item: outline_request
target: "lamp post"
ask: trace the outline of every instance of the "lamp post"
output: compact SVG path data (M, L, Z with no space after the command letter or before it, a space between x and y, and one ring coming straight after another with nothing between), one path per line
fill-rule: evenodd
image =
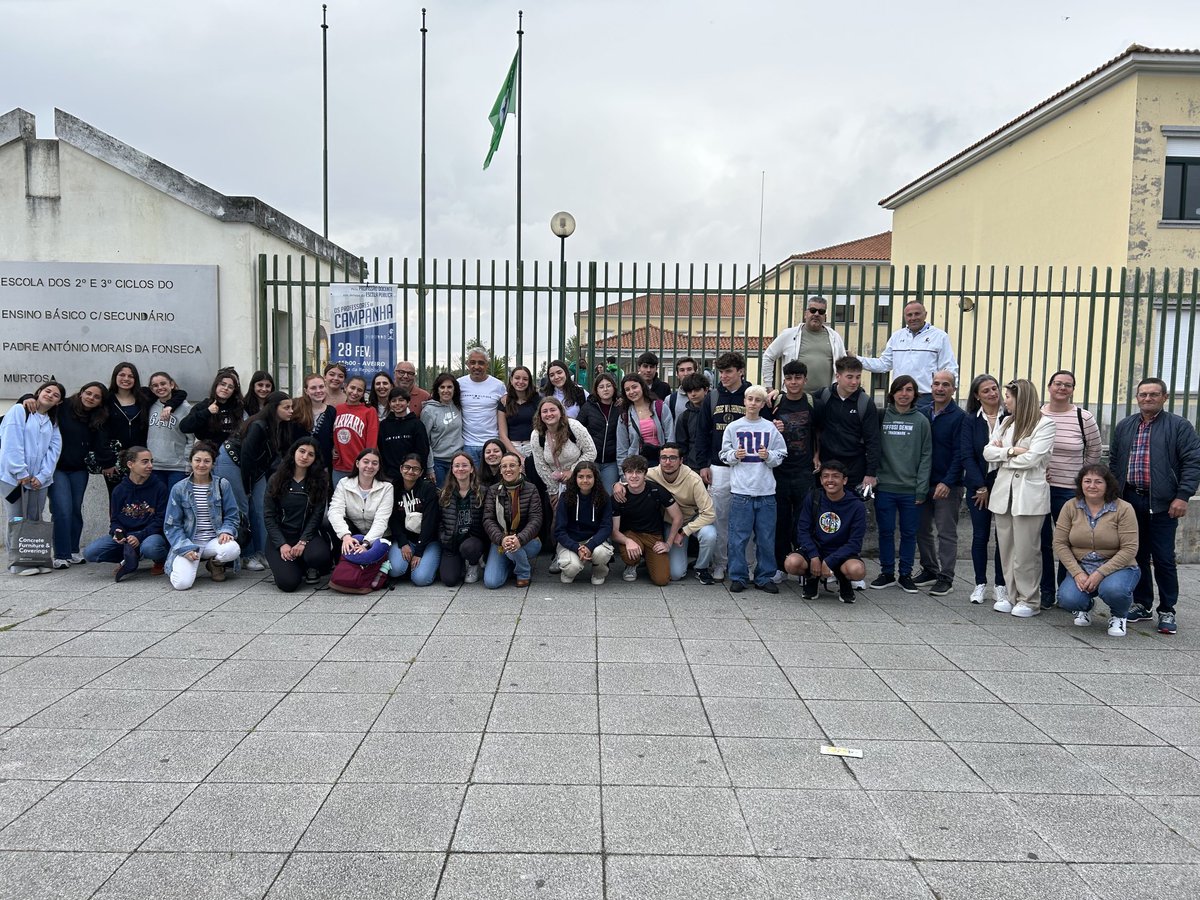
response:
M559 348L558 358L562 359L565 353L566 337L566 318L567 314L565 248L566 239L572 235L576 226L576 221L570 213L565 211L561 211L554 214L550 224L551 230L560 240L560 297Z

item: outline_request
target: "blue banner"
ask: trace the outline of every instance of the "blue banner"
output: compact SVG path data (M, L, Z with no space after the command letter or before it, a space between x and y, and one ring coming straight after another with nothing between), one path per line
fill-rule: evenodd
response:
M330 360L343 364L351 375L361 375L369 379L376 371L392 372L396 359L396 325L397 289L395 285L335 283L328 286L331 313Z

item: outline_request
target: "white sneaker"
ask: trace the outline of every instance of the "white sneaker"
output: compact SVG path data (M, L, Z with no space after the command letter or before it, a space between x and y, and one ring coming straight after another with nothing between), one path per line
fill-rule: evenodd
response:
M52 560L52 569L66 569L70 567L71 563L69 559L56 558Z
M979 584L974 587L970 597L970 602L977 605L984 603L986 588L986 584Z
M852 587L856 590L866 590L867 586L865 580L856 580L851 582Z
M1075 613L1074 620L1074 626L1087 627L1091 625L1091 616L1089 611L1085 610L1080 610Z
M1114 637L1125 637L1127 628L1127 622L1126 618L1111 617L1107 633L1108 635Z
M264 571L266 567L263 563L257 556L253 556L246 559L243 566L246 570L257 572Z
M86 564L86 559L82 554L78 553L73 553L70 557L70 562L75 565Z
M14 565L9 567L9 572L14 575L23 576L29 576L39 574L39 571L37 567L23 567Z
M637 570L636 566L626 566L623 573L623 579L627 582L632 582L636 581L637 575Z
M574 576L571 575L560 570L559 575L561 583L566 584L572 584L574 581Z
M607 575L607 571L603 574L593 574L591 577L591 584L595 586L603 585L605 583Z
M36 574L48 574L52 573L53 569L49 567L39 566L36 570Z
M997 585L994 589L994 598L997 603L1003 602L1009 604L1011 610L1011 603L1008 590L1005 585Z
M782 569L777 569L775 573L772 577L772 582L777 585L781 583L785 580L787 573Z
M1012 607L1011 616L1022 618L1030 618L1039 614L1041 610L1023 602L1019 602Z
M465 579L465 583L471 584L479 582L480 577L480 566L477 564L466 566Z
M722 582L725 578L725 568L716 565L712 570L712 576L715 582Z
M562 570L560 565L556 559L550 565L548 570L549 574L561 574ZM571 583L567 581L563 583Z
M998 597L993 604L993 610L1002 613L1012 613L1014 606L1008 601L1007 597L1001 598Z

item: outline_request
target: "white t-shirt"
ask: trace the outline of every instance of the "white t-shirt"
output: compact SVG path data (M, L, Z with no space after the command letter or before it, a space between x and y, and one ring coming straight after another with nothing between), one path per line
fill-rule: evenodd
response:
M463 416L463 445L481 446L488 440L499 436L497 421L497 403L506 393L504 383L493 376L489 376L482 382L473 381L468 374L457 379L460 388Z

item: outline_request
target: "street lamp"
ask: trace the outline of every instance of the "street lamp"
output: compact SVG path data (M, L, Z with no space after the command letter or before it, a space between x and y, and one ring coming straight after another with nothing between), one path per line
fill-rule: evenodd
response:
M559 351L558 358L562 359L565 353L566 339L566 312L567 308L566 289L565 242L574 232L576 225L575 219L569 212L559 211L553 215L550 225L552 233L560 238L560 311L559 334Z

